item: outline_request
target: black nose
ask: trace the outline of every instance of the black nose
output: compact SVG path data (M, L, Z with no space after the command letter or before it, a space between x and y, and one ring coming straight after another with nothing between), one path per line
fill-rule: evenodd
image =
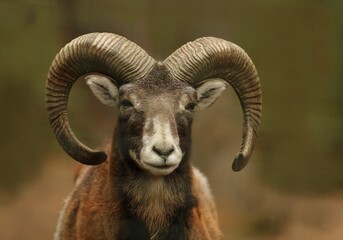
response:
M174 147L173 146L167 147L161 147L154 145L153 147L153 151L160 156L165 159L167 159L168 156L174 151Z

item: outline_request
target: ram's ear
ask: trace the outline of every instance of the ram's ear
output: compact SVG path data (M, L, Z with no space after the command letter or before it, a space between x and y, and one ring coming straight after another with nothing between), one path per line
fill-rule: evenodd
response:
M89 75L85 77L87 85L88 85L95 96L104 104L111 107L118 106L119 98L119 94L117 86L114 83L111 79L105 76L101 75Z
M196 109L202 110L210 106L216 101L223 91L227 88L228 84L226 81L219 79L210 79L197 87L196 86L197 98L197 105Z

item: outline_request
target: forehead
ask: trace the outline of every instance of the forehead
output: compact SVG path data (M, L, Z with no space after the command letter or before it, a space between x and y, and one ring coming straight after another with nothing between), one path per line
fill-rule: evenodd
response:
M120 95L130 95L132 94L137 95L142 98L146 98L157 97L157 96L170 97L171 99L175 99L183 95L191 97L195 94L195 90L187 83L175 80L163 66L158 66L153 69L151 73L143 79L132 82L128 84L124 85L120 88Z
M131 101L136 103L140 103L141 108L150 108L155 111L163 106L179 106L180 102L186 103L196 98L195 90L189 86L185 84L183 86L179 84L167 84L159 82L153 82L155 83L147 82L135 82L123 86L120 90L120 98L127 98Z

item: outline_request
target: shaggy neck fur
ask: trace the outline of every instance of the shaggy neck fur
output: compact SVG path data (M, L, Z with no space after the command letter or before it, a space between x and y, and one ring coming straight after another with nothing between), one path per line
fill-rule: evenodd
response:
M113 192L119 202L120 221L121 225L118 239L138 239L142 240L155 239L163 240L174 239L187 239L187 232L190 225L191 217L191 209L197 205L196 200L192 194L191 190L190 167L187 159L183 159L182 164L170 175L163 177L155 177L148 174L139 169L129 157L122 154L116 149L112 155L111 162L112 177L111 181Z

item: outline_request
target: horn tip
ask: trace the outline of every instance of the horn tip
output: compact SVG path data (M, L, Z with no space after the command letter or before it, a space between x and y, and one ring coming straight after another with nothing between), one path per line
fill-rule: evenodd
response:
M233 162L232 166L232 170L236 172L240 171L247 165L249 158L247 158L244 154L240 152L240 153L237 154Z
M107 157L107 154L105 152L101 151L97 152L94 152L90 154L92 155L83 158L81 159L75 159L78 161L83 164L88 165L92 165L90 166L97 165L98 165L106 161Z

